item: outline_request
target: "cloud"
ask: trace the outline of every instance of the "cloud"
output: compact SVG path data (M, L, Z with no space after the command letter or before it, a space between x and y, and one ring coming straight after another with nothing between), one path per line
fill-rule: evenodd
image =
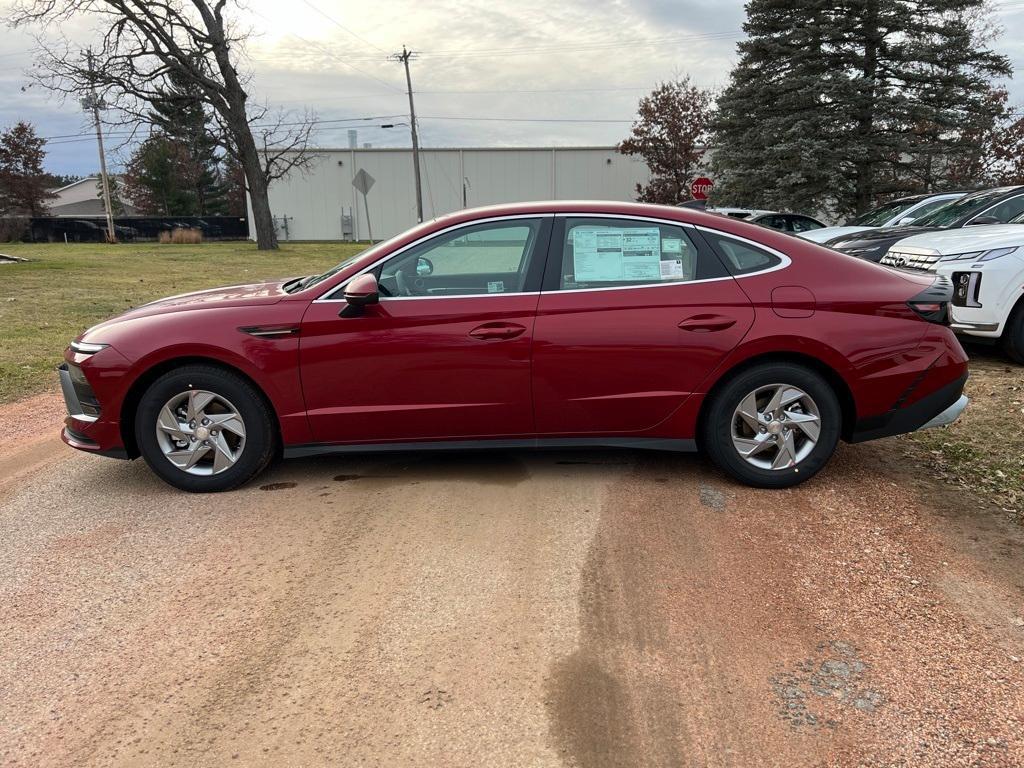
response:
M406 44L422 54L411 63L424 146L444 146L616 144L627 133L639 98L661 80L688 73L699 86L720 87L726 83L744 17L743 0L488 0L381 0L375 3L329 0L249 0L233 9L239 25L254 32L244 47L253 100L300 111L311 108L322 120L408 113L403 67L386 56ZM24 118L37 124L42 136L86 133L89 128L75 102L56 102L32 88L27 94L19 89L28 81L21 71L31 64L32 39L22 31L8 31L0 59L0 125ZM408 146L408 129L382 129L377 126L392 119L321 125L314 138L323 146L346 146L348 127L358 127L361 141L380 146ZM47 163L53 171L86 173L96 169L96 147L86 135L81 142L51 143ZM1006 33L998 44L1024 69L1024 44ZM90 42L89 25L85 19L60 30L81 46ZM572 121L605 120L622 122L504 122L495 118L540 118ZM1024 11L1001 16L1008 30L1024 18ZM1024 101L1024 90L1014 85L1015 100Z

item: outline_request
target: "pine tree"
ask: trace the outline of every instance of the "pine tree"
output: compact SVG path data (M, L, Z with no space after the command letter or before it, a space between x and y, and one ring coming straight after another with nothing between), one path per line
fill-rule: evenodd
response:
M188 209L172 212L181 215L223 215L227 211L226 187L223 181L219 143L210 128L210 118L198 86L184 78L174 75L173 70L168 79L169 84L151 104L150 120L155 129L176 146L172 153L177 159L178 187L188 192Z
M749 205L857 212L870 208L881 194L942 188L966 154L977 153L976 134L998 118L992 104L992 78L1010 74L1008 59L989 50L984 0L842 0L828 4L819 0L750 0L745 40L739 44L740 59L719 101L713 129L716 200Z

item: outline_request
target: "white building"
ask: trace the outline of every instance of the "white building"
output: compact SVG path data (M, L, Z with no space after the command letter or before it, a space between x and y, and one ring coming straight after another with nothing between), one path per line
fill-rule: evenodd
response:
M557 199L594 199L634 201L637 183L646 183L651 175L642 160L619 154L614 147L568 147L564 148L475 148L423 149L420 154L424 219L429 219L458 209L499 203ZM354 148L318 150L306 171L296 171L270 185L270 204L281 240L360 240L388 238L416 224L416 203L411 149ZM351 184L360 170L365 170L375 181L366 199Z

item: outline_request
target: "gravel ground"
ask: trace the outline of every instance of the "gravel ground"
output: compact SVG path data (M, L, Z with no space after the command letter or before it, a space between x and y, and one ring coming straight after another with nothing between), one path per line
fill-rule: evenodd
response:
M1000 514L927 479L902 476L892 441L844 448L824 475L796 490L773 492L736 487L695 457L624 452L510 453L305 460L278 465L256 485L228 495L182 495L157 482L143 465L76 455L53 438L57 415L42 402L0 408L0 420L18 424L20 436L0 452L0 575L0 764L7 766L125 765L626 766L1022 766L1024 758L1024 532Z

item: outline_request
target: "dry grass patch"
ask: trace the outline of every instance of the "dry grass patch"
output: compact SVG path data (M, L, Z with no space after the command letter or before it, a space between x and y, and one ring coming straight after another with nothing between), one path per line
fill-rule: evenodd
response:
M1013 364L993 350L972 347L968 350L971 356L971 375L965 391L972 401L959 420L950 427L919 432L902 438L914 458L920 461L927 470L951 484L973 490L1024 522L1024 367Z

